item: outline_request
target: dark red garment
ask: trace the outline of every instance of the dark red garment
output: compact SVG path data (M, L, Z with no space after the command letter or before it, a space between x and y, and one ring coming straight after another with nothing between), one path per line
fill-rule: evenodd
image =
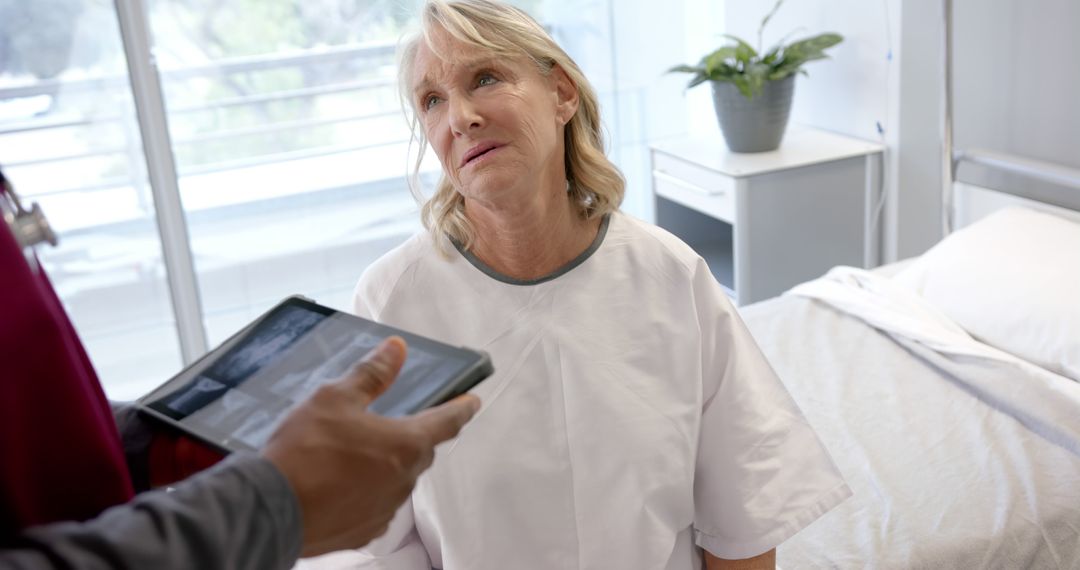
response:
M31 269L11 232L0 224L0 404L0 543L9 539L21 529L38 524L66 520L85 520L132 497L133 491L112 413L90 362L55 293L44 274Z

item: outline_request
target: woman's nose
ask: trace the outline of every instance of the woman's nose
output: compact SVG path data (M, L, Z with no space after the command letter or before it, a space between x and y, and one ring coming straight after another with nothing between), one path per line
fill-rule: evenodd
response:
M482 126L483 120L478 108L468 97L453 97L449 102L450 110L449 117L450 127L455 134L465 134Z

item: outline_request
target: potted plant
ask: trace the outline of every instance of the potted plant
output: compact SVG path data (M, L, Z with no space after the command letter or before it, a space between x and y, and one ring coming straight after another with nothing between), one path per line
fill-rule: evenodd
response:
M684 72L694 74L687 88L709 81L712 86L714 105L723 135L730 149L735 152L758 152L775 150L781 142L789 117L796 74L807 74L802 67L807 62L828 58L823 51L843 41L837 33L826 33L785 44L783 40L762 54L761 43L762 33L766 25L785 0L778 0L772 9L763 19L758 30L758 49L754 49L749 43L733 35L723 35L733 41L704 56L698 65L681 65L671 68L668 72Z

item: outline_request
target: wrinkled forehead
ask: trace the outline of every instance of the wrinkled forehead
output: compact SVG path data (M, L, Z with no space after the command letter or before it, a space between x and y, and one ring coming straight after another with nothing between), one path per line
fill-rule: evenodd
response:
M491 59L496 56L493 52L482 47L467 43L457 39L444 31L438 31L419 38L413 62L411 81L413 85L418 85L425 80L433 80L449 73L453 67L460 66L465 62L477 61L483 59Z
M446 82L457 73L483 67L497 62L502 66L527 64L527 59L524 54L518 54L505 50L497 50L458 39L445 30L436 28L418 38L412 61L409 85L411 91L421 90L424 86L435 85Z

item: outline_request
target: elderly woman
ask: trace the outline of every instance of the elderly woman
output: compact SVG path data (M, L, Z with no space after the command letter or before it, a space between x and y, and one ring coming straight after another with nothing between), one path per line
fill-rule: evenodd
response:
M740 568L772 568L775 547L851 494L820 443L762 355L701 257L671 234L618 212L624 180L604 155L597 97L578 67L531 18L515 8L483 0L431 1L423 10L423 32L403 51L402 90L412 109L414 132L439 157L445 175L423 210L426 229L369 267L358 284L354 307L359 314L449 342L488 350L497 372L475 390L485 405L459 438L438 450L437 459L386 533L364 552L338 557L363 567L419 569L723 569L728 558Z

